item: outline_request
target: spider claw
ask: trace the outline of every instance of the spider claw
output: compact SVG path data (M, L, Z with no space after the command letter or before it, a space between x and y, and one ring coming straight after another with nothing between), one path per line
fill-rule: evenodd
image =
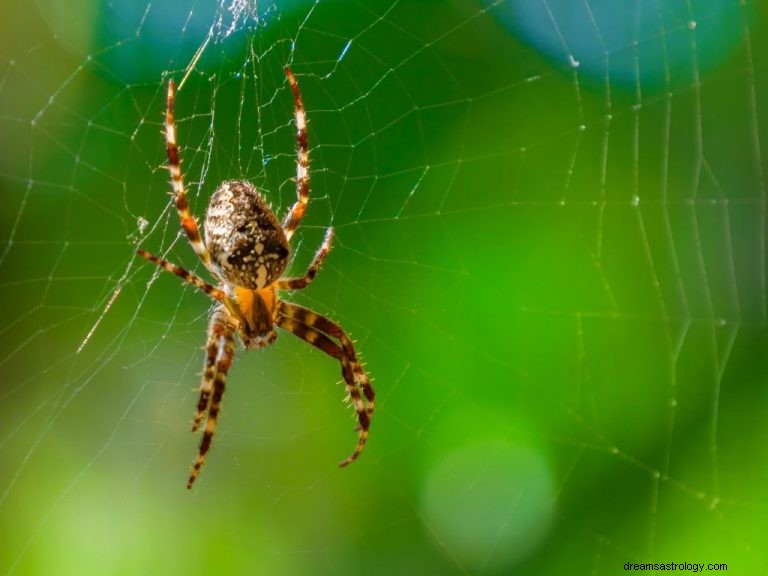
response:
M365 444L367 438L362 440L362 443L358 444L358 445L353 453L345 459L339 463L339 468L344 468L356 460L362 451Z

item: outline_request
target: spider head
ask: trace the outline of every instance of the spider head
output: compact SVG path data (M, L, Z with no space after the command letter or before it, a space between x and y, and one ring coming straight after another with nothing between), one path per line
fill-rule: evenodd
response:
M207 245L214 266L224 282L231 285L256 290L264 289L278 279L287 266L290 254L288 241L277 218L254 186L246 181L226 181L214 192L209 204L204 225Z

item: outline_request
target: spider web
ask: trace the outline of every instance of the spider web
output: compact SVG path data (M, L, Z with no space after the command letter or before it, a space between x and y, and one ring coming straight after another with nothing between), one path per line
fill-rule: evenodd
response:
M152 3L42 0L7 7L0 40L0 117L4 145L0 160L0 286L2 293L0 427L0 574L126 573L619 574L625 563L725 563L732 574L768 572L766 376L766 111L765 17L750 0L533 1L428 3L411 2ZM138 245L203 275L172 208L161 132L166 80L176 79L178 136L192 211L200 216L212 191L223 179L244 178L257 184L281 214L295 198L294 105L282 70L288 64L298 76L309 118L311 202L295 240L293 272L304 270L328 225L336 227L335 246L313 286L289 298L333 318L354 336L377 390L377 406L368 446L358 462L343 471L335 466L355 445L354 422L335 362L284 333L269 349L236 355L212 452L193 492L183 488L199 439L190 432L210 300L133 255Z

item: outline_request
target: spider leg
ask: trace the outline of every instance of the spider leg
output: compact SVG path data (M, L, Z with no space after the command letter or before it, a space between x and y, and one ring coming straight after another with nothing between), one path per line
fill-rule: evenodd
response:
M340 467L345 467L356 459L364 448L374 410L374 392L369 379L358 359L352 342L342 328L332 321L301 306L281 301L277 313L276 324L331 356L339 360L348 395L351 399L357 415L358 444L352 454L340 463ZM334 343L330 338L338 339L339 344Z
M202 240L196 220L191 214L189 208L181 170L179 152L176 140L176 129L174 118L175 85L172 79L168 85L165 130L166 148L169 168L175 204L180 218L181 224L195 252L206 267L212 271L210 253Z
M294 97L295 117L297 132L296 138L297 142L297 172L296 176L297 200L286 215L282 223L286 237L289 241L304 216L309 197L309 161L305 111L298 83L290 68L286 67L285 72Z
M216 364L220 349L221 339L225 331L225 323L219 315L217 322L212 315L208 329L208 333L206 345L206 359L202 381L200 387L200 394L192 427L192 433L198 430L203 418L204 413L208 410L210 404L211 394L216 373ZM222 306L218 306L213 314L219 314Z
M314 256L306 273L301 277L282 278L275 283L276 290L295 290L302 289L309 285L315 277L320 267L331 249L331 244L333 237L333 228L327 228L324 239Z
M160 257L154 255L142 249L137 249L137 254L171 273L176 275L186 282L193 285L220 302L225 302L229 300L223 291L204 281L190 272Z
M217 427L217 420L225 387L227 374L231 366L234 354L234 326L229 319L226 308L220 306L215 309L211 321L211 332L222 331L217 339L217 353L215 369L215 374L213 378L212 389L206 422L199 448L198 454L193 464L187 484L187 489L191 488L196 479L199 475Z
M142 249L137 249L136 253L146 259L154 263L160 267L178 276L183 280L193 285L216 300L223 303L232 316L237 319L241 325L246 325L247 323L238 303L235 299L228 297L224 291L209 284L190 272L160 257L154 255Z

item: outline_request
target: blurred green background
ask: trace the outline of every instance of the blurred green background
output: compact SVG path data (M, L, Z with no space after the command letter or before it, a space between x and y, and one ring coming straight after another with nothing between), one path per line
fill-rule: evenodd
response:
M730 574L768 574L768 404L766 282L767 31L765 14L751 1L519 2L314 2L238 3L39 0L35 3L5 3L0 28L0 366L0 574L622 574L625 562L726 563ZM304 292L284 296L336 319L355 338L378 394L369 444L359 461L343 471L336 464L355 447L354 423L335 362L285 333L269 349L236 355L212 452L193 491L183 488L199 439L190 434L210 300L133 255L138 245L204 275L179 227L170 199L161 131L167 78L185 82L177 97L177 122L190 203L198 216L221 180L244 177L259 185L280 214L295 198L293 102L281 69L288 63L299 78L309 120L312 195L307 218L295 238L294 273L304 269L329 224L336 227L335 246L317 280Z

